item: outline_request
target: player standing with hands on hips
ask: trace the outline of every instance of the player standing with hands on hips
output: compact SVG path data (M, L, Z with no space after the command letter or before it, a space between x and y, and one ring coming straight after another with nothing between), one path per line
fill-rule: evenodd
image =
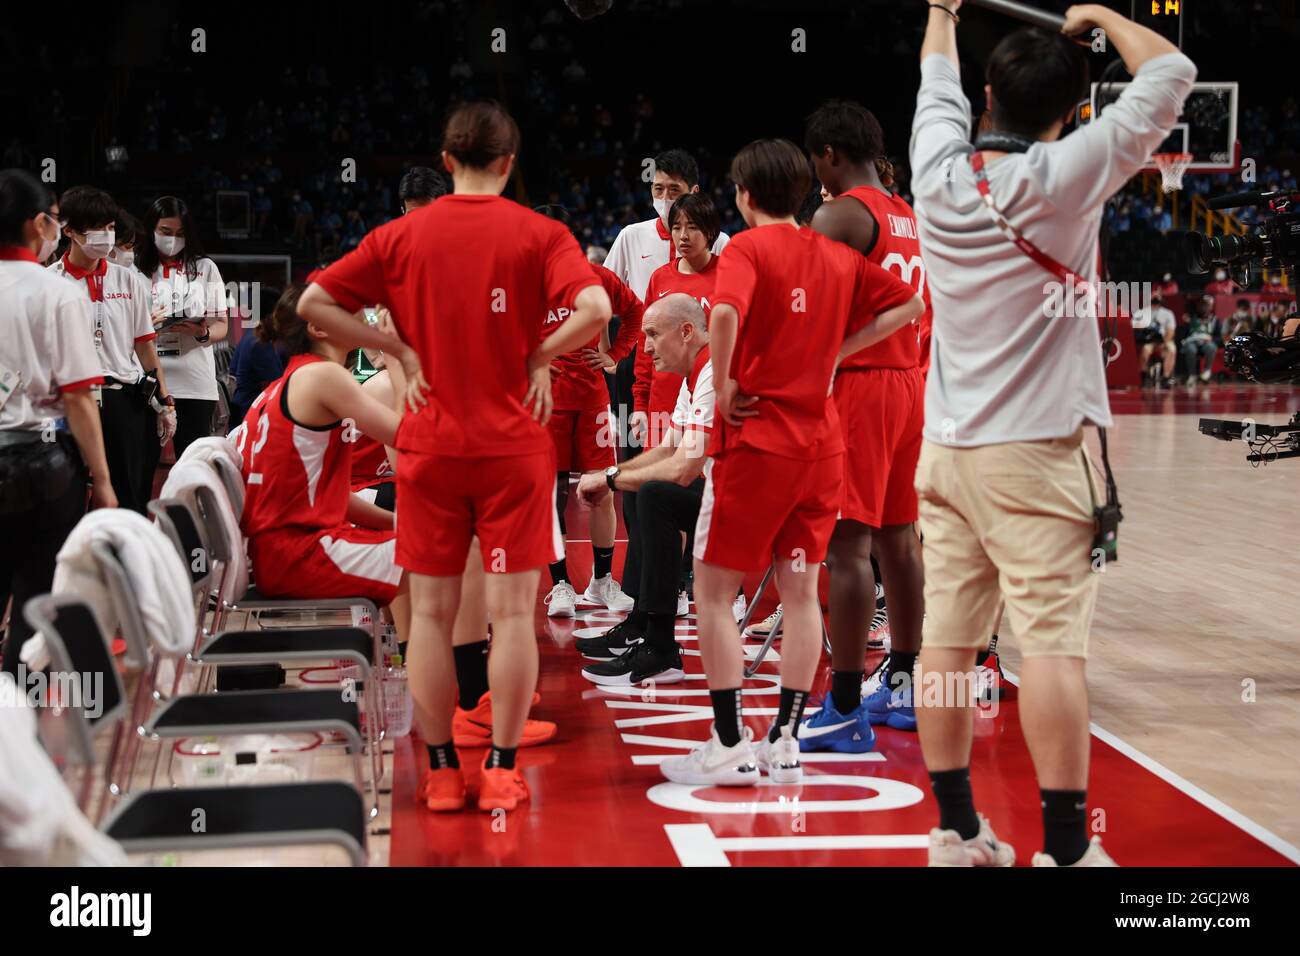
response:
M1101 508L1083 438L1083 426L1112 424L1096 318L1044 315L1050 283L1098 282L1100 228L1105 201L1137 173L1175 125L1197 74L1194 64L1165 39L1098 4L1071 6L1061 35L1024 28L1000 41L986 66L987 127L972 144L971 109L962 89L956 38L960 0L930 1L910 152L916 217L926 258L934 321L923 444L916 475L925 572L925 617L919 668L936 686L973 688L975 653L986 645L1003 601L1023 653L1019 713L1039 784L1045 846L1033 865L1114 866L1086 825L1089 731L1085 660L1098 583L1092 558L1109 508ZM942 706L916 706L920 740L941 816L928 848L931 866L1011 866L1016 854L974 809L969 773L974 700L945 700ZM1088 63L1074 37L1101 28L1135 80L1098 119L1062 138L1062 132L1088 89Z
M453 178L454 193L370 232L357 249L325 270L305 291L298 306L302 318L352 346L380 349L399 360L407 374L410 409L398 433L397 563L409 571L412 612L408 671L430 763L421 788L430 808L455 811L465 804L465 783L454 746L452 724L457 697L451 640L466 560L474 536L480 540L493 638L489 661L494 727L479 786L478 807L485 811L513 809L530 794L514 760L537 681L538 649L532 621L541 568L564 554L554 506L555 451L545 426L552 410L550 362L591 340L611 318L610 299L568 229L503 197L519 148L519 127L499 103L475 102L460 106L448 117L441 159ZM358 307L378 302L388 307L400 339L352 318ZM543 342L540 333L550 302L572 302L572 314Z

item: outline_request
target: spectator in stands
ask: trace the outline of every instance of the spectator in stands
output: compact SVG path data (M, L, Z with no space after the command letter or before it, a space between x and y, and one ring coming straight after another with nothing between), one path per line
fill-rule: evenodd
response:
M1139 347L1139 367L1144 373L1152 356L1158 348L1162 356L1162 368L1161 381L1166 388L1172 385L1176 358L1175 338L1176 322L1173 313L1163 305L1163 294L1157 290L1152 293L1151 307L1135 309L1131 320L1136 343Z
M314 210L311 203L303 197L299 191L295 190L292 197L291 206L291 212L294 218L293 223L293 240L298 243L304 242L308 225L312 222Z
M1160 282L1155 284L1155 290L1161 293L1165 297L1175 295L1179 293L1179 285L1171 273L1166 272L1163 276Z
M1280 301L1274 303L1270 306L1261 306L1257 323L1256 330L1265 336L1277 337L1282 335L1288 311L1286 305Z
M1207 283L1204 291L1209 295L1230 294L1240 291L1239 286L1230 277L1226 269L1220 268L1215 271L1213 281Z
M1247 334L1253 330L1254 322L1251 312L1249 300L1243 298L1237 300L1234 312L1225 322L1223 333L1224 342L1234 336Z
M1181 349L1188 374L1187 385L1195 385L1198 376L1199 360L1204 358L1204 370L1200 372L1200 380L1209 383L1217 350L1215 335L1217 323L1214 314L1214 297L1206 295L1189 308L1187 319L1187 332L1183 340Z
M447 187L444 179L434 169L427 167L420 166L412 168L405 173L399 182L398 195L402 213L406 214L412 210L429 204L439 197L447 193Z
M231 432L240 425L253 401L269 385L284 375L285 361L275 345L275 329L287 323L283 312L296 310L297 302L304 286L294 283L281 294L270 314L261 317L256 330L246 330L235 349L229 372L236 383L231 402L229 428Z

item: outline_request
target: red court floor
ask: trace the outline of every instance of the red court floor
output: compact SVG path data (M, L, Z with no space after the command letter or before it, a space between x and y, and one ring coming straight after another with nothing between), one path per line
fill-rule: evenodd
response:
M435 816L416 804L413 791L427 757L416 736L396 741L390 862L394 865L924 865L927 830L938 821L916 735L878 727L878 748L869 755L805 755L805 781L799 786L762 785L756 792L671 785L658 773L657 762L707 736L711 713L698 655L693 617L679 621L678 636L686 652L687 682L653 689L599 689L580 676L583 659L571 646L575 637L594 635L619 618L602 610L581 610L578 621L550 621L538 598L537 629L541 651L540 702L533 715L559 722L559 737L547 746L521 751L520 759L534 796L526 808L498 819L475 811ZM1124 866L1281 866L1300 863L1300 851L1165 769L1155 761L1094 725L1089 804L1092 824L1115 859ZM1022 866L1040 846L1041 830L1037 791L1014 699L977 720L971 772L978 806L1016 851ZM1300 394L1290 387L1201 386L1156 392L1132 390L1111 393L1116 413L1236 417L1255 414L1268 421L1285 421ZM757 734L767 729L778 702L775 659L768 659L744 691L749 722ZM570 499L568 560L581 592L592 562L583 514ZM463 754L472 795L482 750ZM828 666L814 691L829 684Z

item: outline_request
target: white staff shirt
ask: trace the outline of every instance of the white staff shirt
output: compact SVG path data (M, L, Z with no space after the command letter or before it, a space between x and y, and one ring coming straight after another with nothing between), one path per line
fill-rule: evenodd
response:
M620 278L643 302L652 272L677 258L675 245L671 239L671 234L659 217L622 228L616 238L603 264ZM727 233L720 233L712 248L714 255L720 254L729 240Z
M152 277L152 305L168 315L184 315L196 321L205 317L210 324L217 318L228 317L228 309L224 283L216 265L211 259L201 258L195 263L195 274L189 274L183 264L160 262ZM158 334L156 344L170 394L178 399L217 400L218 393L212 343L197 343L193 336L164 331Z
M45 270L27 249L0 245L0 370L0 430L43 430L65 415L62 392L86 389L104 380L95 348L90 300L69 282Z
M1163 336L1176 325L1176 321L1172 311L1162 306L1155 306L1151 308L1140 308L1134 311L1131 317L1131 326L1135 329L1157 328Z
M89 272L78 269L65 255L50 265L48 271L65 278L87 295L91 304L94 333L92 341L99 356L104 376L125 384L134 384L143 376L144 371L135 352L136 345L156 338L150 316L151 291L148 281L140 272L102 259Z

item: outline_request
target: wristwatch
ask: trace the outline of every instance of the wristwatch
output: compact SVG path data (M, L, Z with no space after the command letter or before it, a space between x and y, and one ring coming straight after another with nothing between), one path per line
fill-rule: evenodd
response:
M619 467L615 466L611 466L605 470L605 480L607 485L611 491L616 491L615 482L621 471Z
M175 401L174 397L170 395L166 395L158 398L158 402L163 406L175 407Z

